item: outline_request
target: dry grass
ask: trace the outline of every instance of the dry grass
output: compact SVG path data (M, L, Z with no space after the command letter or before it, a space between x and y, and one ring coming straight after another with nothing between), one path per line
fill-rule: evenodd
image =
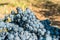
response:
M29 6L27 2L28 1L20 0L0 0L0 14L5 15L9 14L11 11L12 10L16 10L16 7L21 7L24 11L25 8ZM9 3L7 4L4 3ZM3 4L3 5L2 6L2 4ZM1 17L0 16L0 18L1 18Z

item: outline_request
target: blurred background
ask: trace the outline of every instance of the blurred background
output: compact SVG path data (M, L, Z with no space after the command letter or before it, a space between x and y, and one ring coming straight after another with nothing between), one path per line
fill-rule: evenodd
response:
M42 20L49 19L51 22L52 27L53 26L57 26L55 27L59 26L57 27L60 28L60 0L0 0L0 18L4 18L4 16L10 14L11 10L15 10L16 12L16 7L19 7L23 9L24 11L26 7L27 9L27 7L31 9L35 14L38 19Z

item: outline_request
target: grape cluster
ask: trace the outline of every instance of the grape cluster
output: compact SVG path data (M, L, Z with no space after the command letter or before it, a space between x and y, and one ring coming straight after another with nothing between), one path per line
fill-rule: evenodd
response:
M3 21L0 21L0 40L59 40L60 36L59 37L60 33L60 31L59 33L60 29L53 27L50 25L50 21L48 19L44 20L42 20L42 21L37 19L33 12L28 8L27 7L25 11L24 11L20 8L18 7L16 8L17 12L16 14L14 10L12 10L10 15L6 16L5 17ZM5 22L9 19L10 17L10 22Z

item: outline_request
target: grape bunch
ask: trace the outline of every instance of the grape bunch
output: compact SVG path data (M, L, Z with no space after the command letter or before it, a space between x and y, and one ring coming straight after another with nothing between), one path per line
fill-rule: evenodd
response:
M17 12L16 14L14 10L12 10L10 15L4 16L6 17L2 20L4 21L0 21L0 40L59 40L60 36L60 29L53 27L49 24L51 23L48 19L44 20L39 20L29 8L25 8L27 9L24 11L20 8L18 7L16 8ZM9 19L9 23L8 21Z

